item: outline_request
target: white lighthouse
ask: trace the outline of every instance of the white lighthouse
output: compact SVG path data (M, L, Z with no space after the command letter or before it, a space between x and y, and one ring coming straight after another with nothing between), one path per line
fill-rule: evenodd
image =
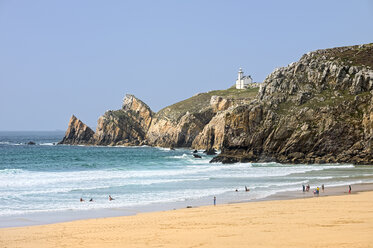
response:
M250 75L248 76L244 76L243 73L242 68L240 68L238 74L238 79L236 81L236 89L246 89L250 83L251 85L252 83L252 79Z

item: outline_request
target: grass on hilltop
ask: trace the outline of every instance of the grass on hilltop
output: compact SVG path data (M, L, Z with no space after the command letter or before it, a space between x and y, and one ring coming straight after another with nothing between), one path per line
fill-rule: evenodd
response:
M353 66L368 66L373 69L373 43L369 43L371 44L358 45L346 47L339 47L335 48L327 49L324 50L324 54L328 59L335 58L333 59L338 59L347 64Z
M259 88L253 88L241 90L237 89L234 86L230 88L225 90L217 90L211 91L204 93L200 93L185 100L176 103L160 110L157 114L158 117L165 117L172 120L177 120L180 118L188 111L191 113L199 112L200 110L205 108L210 105L210 100L212 96L221 96L225 98L234 99L245 99L256 98Z

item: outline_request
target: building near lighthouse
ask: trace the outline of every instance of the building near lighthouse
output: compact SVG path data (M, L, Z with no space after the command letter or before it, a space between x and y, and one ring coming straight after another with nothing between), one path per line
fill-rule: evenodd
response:
M242 68L240 68L238 74L238 79L236 81L236 89L245 89L249 87L247 86L253 83L253 81L250 75L248 76L244 76L243 73Z

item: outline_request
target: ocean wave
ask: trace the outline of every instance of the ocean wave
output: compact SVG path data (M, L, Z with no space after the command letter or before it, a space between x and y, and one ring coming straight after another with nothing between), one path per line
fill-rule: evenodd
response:
M133 181L127 182L115 183L111 185L99 185L87 187L80 185L62 185L58 187L50 189L46 189L45 187L37 189L30 190L29 188L25 188L22 190L18 190L16 194L17 198L25 196L36 195L40 196L41 195L49 194L70 193L92 194L96 194L96 191L101 191L107 189L108 192L113 191L114 188L122 187L127 186L149 186L158 184L179 183L184 182L201 181L205 181L209 178L194 178L192 179L184 178L181 179L157 179L144 181L140 180ZM0 191L2 197L10 197L15 196L15 193L10 191Z
M169 148L157 147L152 147L154 148L161 151L173 151Z
M170 177L191 175L195 174L197 175L202 172L211 171L209 168L202 168L197 170L145 170L131 171L109 170L72 171L58 172L27 171L19 169L6 169L0 172L0 187L8 187L10 186L14 188L39 186L48 185L71 184L75 183L79 184L88 183L107 183L111 185L115 182L119 182L123 185L134 180L143 181L146 183L155 178L162 178L156 180L169 180ZM17 174L15 179L12 175ZM124 178L128 181L123 181Z
M6 145L15 146L26 145L26 143L15 143L9 142L5 141L7 142L0 142L0 145Z
M187 154L183 153L185 154L172 156L169 158L179 159L183 159L191 157L193 157L193 155L191 154Z
M22 173L25 171L21 169L2 169L1 171L0 169L0 174L17 174Z
M26 207L23 203L23 208L22 210L15 208L11 209L7 208L3 209L4 205L0 207L0 216L7 216L33 213L56 212L70 210L83 210L92 209L113 208L117 208L141 206L145 206L151 204L162 203L179 202L194 199L198 199L209 196L222 194L233 190L230 188L215 188L213 189L182 189L171 192L160 192L156 193L152 192L145 192L130 196L124 195L115 195L115 201L108 201L106 196L93 196L94 200L93 202L79 202L79 198L70 199L70 201L64 200L64 204L60 204L62 199L55 199L54 201L46 202L39 206L37 203Z
M51 142L53 143L50 142L46 142L48 143L41 143L38 145L45 146L53 146L57 144L56 142Z

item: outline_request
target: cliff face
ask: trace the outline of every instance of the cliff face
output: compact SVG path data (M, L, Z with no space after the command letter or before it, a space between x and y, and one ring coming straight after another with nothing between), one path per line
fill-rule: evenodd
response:
M69 140L66 136L61 143L68 144L110 145L148 145L166 147L194 147L200 149L206 149L209 147L220 149L224 135L223 130L224 125L219 122L224 120L224 116L228 108L241 104L247 103L247 99L255 98L257 94L258 88L243 91L231 88L231 89L198 94L190 98L165 108L155 114L150 109L146 104L132 95L126 95L123 104L122 109L114 111L108 111L98 119L98 123L96 132L90 142L80 141L79 139L74 143L65 142ZM210 139L213 131L214 139Z
M277 69L265 79L259 91L259 101L236 108L226 115L222 154L212 160L225 162L272 161L296 163L318 163L333 162L363 164L373 164L372 132L373 88L373 44L366 45L320 50L305 55L297 62L286 67Z
M63 139L59 144L68 144L72 145L83 144L93 144L94 142L93 137L94 133L95 132L73 115L70 120L68 126L68 128Z
M147 105L132 95L126 95L123 101L122 109L114 111L107 111L103 116L99 117L96 132L94 136L95 144L100 145L141 145L145 144L145 137L152 120L153 113Z
M149 143L154 146L169 147L190 147L192 143L195 138L203 129L206 124L210 121L214 114L211 109L207 109L197 113L192 113L186 112L179 120L173 120L166 117L168 116L156 116L151 126L147 135L147 139Z
M78 144L91 145L141 145L146 144L145 137L152 120L153 113L147 105L132 95L126 95L123 101L122 109L114 111L107 111L103 116L99 117L97 128L95 134L93 131L74 116L70 121L68 129L63 139L59 144L70 144L74 145Z

